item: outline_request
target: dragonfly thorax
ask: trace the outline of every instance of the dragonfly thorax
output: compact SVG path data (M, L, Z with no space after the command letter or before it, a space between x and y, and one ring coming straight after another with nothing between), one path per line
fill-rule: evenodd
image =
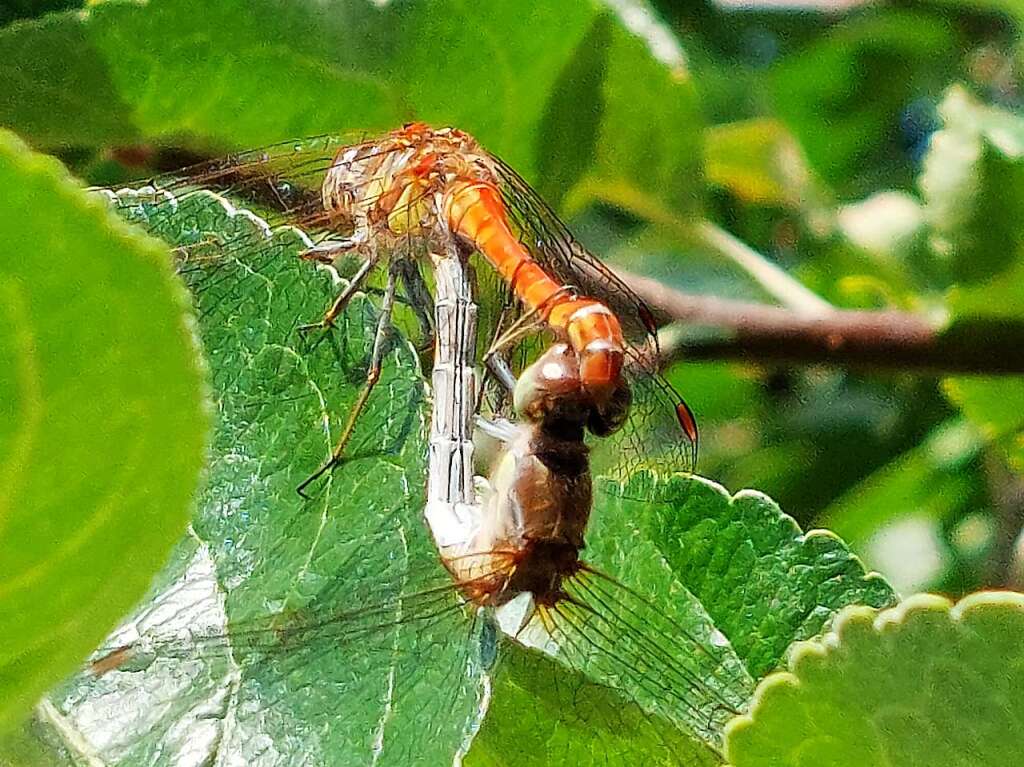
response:
M469 135L451 128L433 129L420 123L412 123L388 135L368 149L365 145L346 148L337 153L321 187L323 204L333 224L344 231L359 235L430 237L439 218L439 202L454 179L475 179L493 182L495 175L488 163L486 154Z

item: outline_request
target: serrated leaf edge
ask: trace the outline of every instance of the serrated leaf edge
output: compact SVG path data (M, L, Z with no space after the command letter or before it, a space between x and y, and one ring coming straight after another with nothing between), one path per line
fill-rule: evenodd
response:
M855 627L869 626L879 636L925 613L946 614L952 623L962 623L975 613L980 611L1008 609L1024 613L1024 593L1008 591L983 591L967 595L956 603L940 595L925 593L912 595L893 607L881 610L868 606L858 605L845 608L838 613L830 630L817 638L793 643L788 652L788 670L773 672L760 681L754 693L749 711L730 720L726 725L724 733L726 755L729 756L729 745L734 735L756 725L760 707L768 705L771 698L802 686L800 676L794 669L809 661L825 659L842 645L844 634Z

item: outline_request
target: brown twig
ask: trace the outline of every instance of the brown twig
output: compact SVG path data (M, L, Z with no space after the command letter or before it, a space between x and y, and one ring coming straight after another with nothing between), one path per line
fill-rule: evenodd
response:
M665 362L681 359L722 359L760 362L813 364L933 373L1024 374L1024 321L975 319L958 321L947 330L929 319L913 313L892 310L862 311L836 309L824 315L807 316L779 307L679 292L651 279L619 271L620 276L649 303L661 320L679 322L662 345Z

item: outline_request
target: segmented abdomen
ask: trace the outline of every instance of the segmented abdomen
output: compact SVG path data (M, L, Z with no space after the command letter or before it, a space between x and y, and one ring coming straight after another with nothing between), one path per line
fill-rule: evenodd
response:
M444 192L444 216L451 230L471 241L529 310L537 311L553 329L564 332L580 361L580 374L584 387L598 400L607 399L620 384L625 348L621 326L617 317L605 304L594 299L576 296L571 289L556 282L534 259L512 231L500 192L491 182L479 181L455 181Z

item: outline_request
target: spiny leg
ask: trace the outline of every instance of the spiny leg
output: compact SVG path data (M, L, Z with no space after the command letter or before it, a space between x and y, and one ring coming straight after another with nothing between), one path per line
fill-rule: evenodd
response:
M508 329L496 335L484 357L485 364L491 358L503 350L514 344L527 335L545 327L549 310L557 299L567 295L572 296L577 295L575 289L569 286L563 286L554 293L541 305L525 313L516 319Z
M303 325L297 329L301 332L327 329L333 327L335 319L340 315L350 301L352 297L361 287L370 271L376 266L379 257L374 253L368 256L350 279L349 283L339 294L319 322Z
M396 288L396 271L389 269L387 282L374 337L370 363L365 383L349 413L336 445L329 459L297 487L297 491L301 497L307 497L304 491L310 484L342 462L342 456L345 448L352 436L358 419L380 377L386 337L391 325L391 318Z
M510 396L514 393L516 382L515 376L508 362L502 357L497 354L485 355L484 361L488 370L495 379L506 391Z
M482 358L483 364L500 385L511 395L515 390L516 379L507 360L499 354L504 350L518 342L521 338L545 328L546 322L545 308L562 295L575 295L575 290L567 285L557 291L542 305L520 316L506 330L502 331L500 320L489 348ZM484 382L481 380L481 394Z

